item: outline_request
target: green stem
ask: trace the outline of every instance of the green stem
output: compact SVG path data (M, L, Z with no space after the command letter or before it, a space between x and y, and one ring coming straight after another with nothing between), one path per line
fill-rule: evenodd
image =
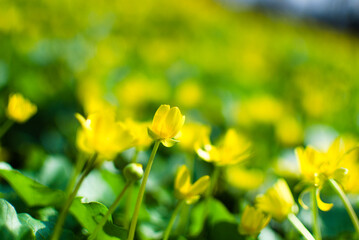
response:
M219 177L220 173L220 168L216 166L215 166L214 170L212 174L210 186L206 194L206 196L207 198L212 196L216 185L218 182Z
M316 240L320 240L322 239L321 234L320 228L319 226L318 211L316 197L316 187L315 187L311 190L312 206L312 215L313 227L314 235Z
M9 119L7 119L0 128L0 138L5 134L14 123L15 122Z
M209 206L209 202L211 197L212 197L215 187L218 182L219 177L220 173L220 168L216 166L215 167L213 173L212 173L210 185L206 193L205 200L204 205L205 203L205 206L203 212L203 222L207 219Z
M131 222L129 231L128 240L133 240L134 238L137 222L140 208L144 194L145 190L146 183L155 157L157 151L160 144L160 140L156 140L151 155L148 162L140 188L137 199L133 215Z
M69 196L74 187L76 183L76 181L81 172L82 168L83 169L85 162L86 164L85 158L81 155L80 155L76 162L76 164L71 176L71 177L68 183L65 192L67 197L68 196Z
M137 157L138 159L139 151L137 147L135 150L135 152L133 156L132 155L131 163L136 163L137 161Z
M315 239L312 235L302 223L293 213L289 213L287 217L288 219L297 230L304 236L306 240L315 240Z
M102 228L106 223L109 218L113 213L117 207L121 199L128 188L132 183L133 182L128 181L121 192L117 197L113 203L110 207L105 215L101 220L101 222L97 225L95 229L89 238L89 240L93 240L96 239L97 235Z
M124 225L127 229L130 222L130 216L132 201L133 186L130 186L128 190L127 189L128 194L126 196L125 208L124 217ZM132 163L136 163L139 154L139 150L136 148L135 152L131 160Z
M97 157L97 153L96 155L95 153L88 163L85 170L84 171L76 185L73 191L69 196L62 209L55 225L51 240L57 240L60 238L62 230L63 225L65 221L67 214L74 199L82 183L86 177L90 172L93 169L95 161Z
M168 240L169 237L171 232L172 227L180 209L184 202L183 200L182 200L178 202L176 207L174 211L173 212L167 227L164 233L164 235L163 240Z
M349 200L345 194L343 190L339 184L333 179L328 179L329 182L331 186L341 199L347 211L352 222L357 233L358 235L359 233L359 223L358 218Z

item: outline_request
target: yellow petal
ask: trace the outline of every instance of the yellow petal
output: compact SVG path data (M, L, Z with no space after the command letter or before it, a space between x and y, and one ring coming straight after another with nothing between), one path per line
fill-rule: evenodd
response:
M157 110L154 116L152 124L152 131L156 133L158 135L160 135L160 132L166 117L166 116L170 110L170 106L168 105L161 105Z
M22 123L26 121L31 117L37 112L37 106L35 105L18 93L14 93L16 94L10 94L8 104L6 111L7 116L11 119L19 123Z
M168 138L173 138L180 130L182 126L184 121L181 113L178 107L174 107L172 108L171 108L166 116L164 123L161 129L161 136Z
M211 159L209 152L205 151L202 149L197 149L197 153L199 156L201 158L206 161L210 161Z
M176 176L175 183L175 189L177 193L178 194L182 195L187 193L190 187L190 177L188 167L187 169L186 165L182 165L179 169ZM179 195L178 197L180 197Z
M207 174L206 176L204 176L199 179L190 187L188 195L197 195L201 194L206 191L210 184L210 178Z
M333 203L326 203L321 200L320 195L320 190L322 189L318 188L316 190L316 197L318 208L323 211L328 211L333 207Z
M80 123L84 128L86 125L86 120L81 114L77 113L75 115L76 118Z

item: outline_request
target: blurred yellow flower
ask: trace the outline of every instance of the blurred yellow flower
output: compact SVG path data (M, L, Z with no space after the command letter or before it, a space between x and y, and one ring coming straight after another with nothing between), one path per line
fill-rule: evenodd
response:
M203 87L197 82L193 80L189 80L180 84L176 89L175 98L177 103L182 106L188 108L193 108L197 106L201 101L203 97Z
M236 165L229 168L226 168L226 179L229 184L234 187L239 189L248 190L257 189L264 181L265 177L264 173L260 170L254 169L246 169L241 166L236 166Z
M185 116L182 115L178 107L172 107L171 109L169 105L161 105L156 112L152 123L152 127L148 128L148 132L150 136L153 140L160 140L164 146L169 147L173 146L177 141L178 143L177 137L180 132L185 120Z
M197 154L204 160L208 162L212 162L218 166L233 165L238 163L246 159L250 156L249 150L251 145L244 137L237 133L236 129L229 129L221 140L215 146L210 143L209 136L206 136L197 144L196 149Z
M151 145L152 141L148 134L148 130L147 130L150 125L150 122L141 122L135 121L131 119L127 119L125 120L124 125L128 128L132 135L134 139L134 146L141 150L145 149Z
M165 79L153 79L143 75L133 75L135 76L130 76L122 81L119 82L115 88L115 94L118 99L121 106L125 107L136 108L142 105L146 105L151 102L157 103L167 101L170 95L170 87Z
M7 116L11 119L19 123L22 123L26 121L31 117L37 112L37 106L32 103L28 100L24 98L21 94L17 93L10 95L7 110Z
M256 207L269 214L275 219L279 221L282 221L287 218L288 214L294 212L296 205L291 192L285 180L280 178L275 184L275 185L268 189L266 193L262 195L257 196L256 201Z
M209 135L211 130L210 127L199 123L185 123L183 127L181 133L181 140L179 144L180 147L189 152L191 152L195 150L195 144L203 138Z
M115 114L111 111L104 111L90 114L86 120L81 114L76 114L76 117L81 124L82 128L78 131L77 140L77 144L80 149L85 152L90 153L98 153L100 158L101 157L108 159L112 159L116 154L129 148L134 146L134 140L130 131L121 123L115 121Z
M189 171L186 165L182 165L179 169L176 176L175 181L175 194L176 198L180 200L185 200L186 204L191 204L195 202L200 198L200 194L204 193L209 186L210 182L210 177L207 175L202 177L198 179L195 183L191 184L191 180Z
M302 125L293 117L289 116L285 116L279 120L275 127L275 134L279 141L287 146L294 146L302 142L303 141L304 133Z
M239 227L239 232L244 235L246 235L257 236L264 227L266 227L269 222L271 218L270 215L268 215L264 213L260 210L255 208L248 205L247 205L242 215L241 220Z
M243 103L239 104L239 115L234 116L240 124L249 125L254 123L273 124L282 118L284 114L284 107L282 102L278 100L274 97L270 95L261 95L244 101Z

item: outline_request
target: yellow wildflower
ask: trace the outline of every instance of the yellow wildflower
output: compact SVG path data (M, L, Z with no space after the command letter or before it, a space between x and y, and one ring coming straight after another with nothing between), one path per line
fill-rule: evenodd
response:
M178 142L177 138L183 125L186 117L182 115L178 107L172 107L171 109L169 105L161 105L156 112L153 120L152 125L148 130L149 135L155 140L160 140L164 146L169 147L173 146L177 142Z
M293 117L291 116L285 116L280 119L275 126L275 133L278 140L282 143L287 146L294 146L302 142L303 138L303 128L299 121Z
M345 151L344 145L340 138L337 138L331 145L326 153L321 152L309 146L304 149L301 147L296 147L296 154L300 167L301 173L304 179L312 184L317 186L322 185L323 181L331 177L335 174L337 169L340 168L339 164L343 159Z
M176 176L174 189L175 187L175 196L180 200L185 200L186 204L191 204L195 202L200 198L200 194L204 193L209 186L210 182L210 177L206 175L197 180L194 184L191 184L191 180L189 171L185 164L179 168L179 169Z
M269 222L271 218L270 215L268 215L257 209L248 205L247 205L242 215L241 220L239 227L239 231L241 234L246 235L257 236L264 227L266 227Z
M324 184L328 179L332 178L341 183L347 173L347 169L341 168L341 163L346 156L347 158L345 148L343 142L339 137L330 146L327 152L321 152L317 150L310 146L307 146L304 150L301 146L296 148L296 155L300 166L300 170L305 184L308 184L310 187L302 192L299 201L304 208L308 207L303 203L302 198L305 193L309 192L311 186L312 187L316 187L316 195L318 207L323 211L327 211L332 208L333 204L324 203L320 198L320 191Z
M243 137L237 133L235 129L229 129L224 136L215 147L210 143L209 136L206 136L202 141L196 148L197 154L204 160L208 162L212 162L218 166L233 165L238 163L248 158L250 155L249 151L250 147L250 143Z
M7 110L7 116L11 119L17 122L22 123L26 121L31 117L37 112L37 106L32 103L28 100L24 98L21 94L17 93L10 95Z
M201 139L209 135L210 133L210 127L199 123L191 123L187 124L187 123L183 126L181 134L181 141L179 144L180 147L189 152L195 150L195 144Z
M90 153L98 153L102 158L112 159L116 154L129 148L133 146L133 138L131 132L121 123L115 121L115 114L111 111L107 111L103 112L99 112L89 115L87 119L80 115L81 114L76 114L76 117L81 124L82 128L78 131L77 140L77 144L80 149L85 152Z
M198 82L193 79L191 79L181 83L177 88L176 86L175 98L177 103L186 108L195 108L202 100L204 95L203 88Z
M292 194L285 180L280 178L275 184L275 185L268 189L266 193L262 195L257 196L256 201L256 207L269 214L275 219L279 221L283 221L289 214L295 211L296 205L293 198Z

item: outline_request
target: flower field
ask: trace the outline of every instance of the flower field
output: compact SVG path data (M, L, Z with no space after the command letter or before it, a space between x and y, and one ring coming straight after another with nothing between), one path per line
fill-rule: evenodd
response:
M314 240L359 239L359 104L359 40L357 33L316 22L234 4L229 1L200 0L196 1L141 1L45 0L39 1L1 0L0 8L0 240L52 239L147 240L157 239L198 240L246 239L273 240Z

